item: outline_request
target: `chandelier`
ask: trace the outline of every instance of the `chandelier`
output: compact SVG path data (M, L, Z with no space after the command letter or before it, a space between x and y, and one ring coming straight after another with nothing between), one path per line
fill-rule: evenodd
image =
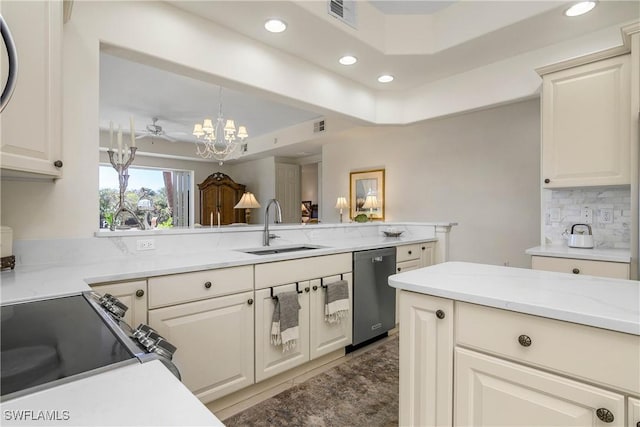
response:
M237 158L248 149L244 141L249 136L245 126L239 126L237 130L235 125L234 120L224 120L222 112L222 87L219 88L219 111L215 126L211 119L205 119L202 124L197 122L194 126L193 134L198 139L197 146L197 154L203 158L208 159L212 158L217 160L221 166L224 161Z

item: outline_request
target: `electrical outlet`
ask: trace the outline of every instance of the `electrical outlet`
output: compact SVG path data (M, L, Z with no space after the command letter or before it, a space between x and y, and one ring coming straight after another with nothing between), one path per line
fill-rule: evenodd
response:
M583 206L581 210L581 222L587 224L591 224L592 222L593 211L590 207L586 206Z
M560 222L562 218L562 216L561 218L562 213L560 208L550 208L549 211L549 220L552 222Z
M603 224L609 224L613 223L613 208L601 208L599 211L599 222Z
M141 239L136 241L136 247L138 251L153 250L155 249L155 243L154 239Z

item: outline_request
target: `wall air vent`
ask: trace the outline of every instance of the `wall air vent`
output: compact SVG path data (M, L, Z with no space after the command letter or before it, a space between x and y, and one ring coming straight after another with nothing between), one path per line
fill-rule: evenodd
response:
M324 132L325 130L325 120L320 120L322 121L314 122L314 133Z
M344 22L353 28L357 28L356 23L356 0L328 0L328 14Z

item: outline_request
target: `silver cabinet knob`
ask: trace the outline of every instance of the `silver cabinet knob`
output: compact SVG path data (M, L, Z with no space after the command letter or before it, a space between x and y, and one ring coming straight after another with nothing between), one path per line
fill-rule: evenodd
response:
M598 408L596 411L596 415L602 422L609 423L613 422L615 418L612 412L605 408Z
M528 347L531 346L532 342L531 338L529 336L525 335L520 335L518 338L518 343L524 347Z

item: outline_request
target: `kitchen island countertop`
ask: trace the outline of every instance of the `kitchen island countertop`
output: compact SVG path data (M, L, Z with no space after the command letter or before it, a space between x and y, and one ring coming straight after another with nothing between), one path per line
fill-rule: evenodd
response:
M390 285L399 289L523 313L576 323L640 336L640 281L614 279L507 267L459 262L448 262L391 276L389 280Z

